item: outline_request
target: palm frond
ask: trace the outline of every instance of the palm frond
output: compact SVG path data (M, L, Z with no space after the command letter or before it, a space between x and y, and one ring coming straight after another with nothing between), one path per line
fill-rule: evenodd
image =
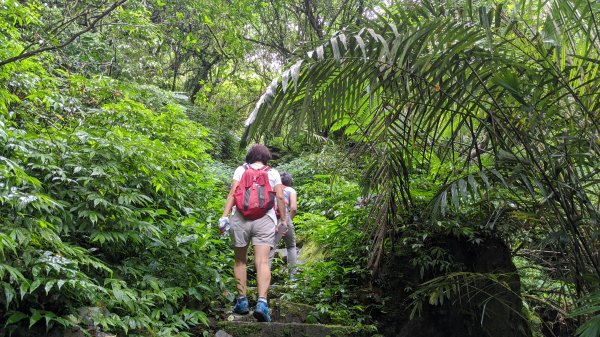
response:
M305 131L316 134L326 134L333 129L343 129L358 143L363 155L373 158L365 179L369 190L379 192L385 200L379 210L384 213L411 205L410 178L416 165L436 170L430 162L433 157L454 169L440 178L442 182L455 181L448 185L451 190L441 190L438 201L451 199L454 206L477 184L481 185L474 172L498 171L503 156L509 156L527 171L514 186L530 195L542 193L565 231L570 233L574 252L581 252L580 271L589 265L600 275L589 247L595 246L577 230L582 220L596 227L598 222L597 163L600 152L599 77L600 38L597 20L600 14L600 4L587 0L536 2L521 0L509 11L503 6L473 8L471 2L456 8L433 1L401 3L383 16L373 19L360 29L340 32L298 61L268 88L247 121L246 141L276 130L286 134ZM382 231L390 230L392 216L379 216ZM375 234L376 242L386 235Z

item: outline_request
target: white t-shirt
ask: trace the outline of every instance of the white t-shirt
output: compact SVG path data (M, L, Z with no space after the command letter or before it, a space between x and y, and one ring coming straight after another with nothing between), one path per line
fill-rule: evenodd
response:
M296 190L293 188L289 186L285 186L283 191L287 209L289 212L290 199L290 197L292 194L296 194Z
M286 205L286 211L288 215L288 220L292 220L289 218L290 214L289 215L290 208L290 198L292 194L296 195L296 190L293 188L289 186L285 186L283 190L284 197Z
M281 179L279 172L276 169L272 168L267 172L268 174L269 182L273 191L276 186L282 184ZM233 176L233 180L240 181L245 169L243 166L239 166L235 171ZM267 213L273 220L276 225L277 221L276 215L274 209L270 209ZM260 164L250 164L253 168L258 169L262 168L264 166ZM235 210L235 205L234 208Z

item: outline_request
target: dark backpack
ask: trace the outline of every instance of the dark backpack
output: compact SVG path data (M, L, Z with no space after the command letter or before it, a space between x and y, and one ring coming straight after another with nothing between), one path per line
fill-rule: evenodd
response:
M275 201L275 193L270 185L268 176L269 166L265 166L259 169L255 169L251 165L245 164L244 167L245 170L237 187L234 194L235 205L238 211L245 219L254 220L258 219L264 216L269 210L273 208Z

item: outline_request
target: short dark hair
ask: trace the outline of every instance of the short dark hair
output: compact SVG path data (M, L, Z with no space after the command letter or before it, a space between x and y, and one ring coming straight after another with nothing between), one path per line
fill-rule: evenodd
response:
M284 171L280 173L282 184L286 186L293 186L293 179L290 173Z
M246 163L251 164L257 162L261 162L265 165L267 165L269 160L273 159L269 150L265 145L261 144L256 144L251 146L247 153L245 160Z

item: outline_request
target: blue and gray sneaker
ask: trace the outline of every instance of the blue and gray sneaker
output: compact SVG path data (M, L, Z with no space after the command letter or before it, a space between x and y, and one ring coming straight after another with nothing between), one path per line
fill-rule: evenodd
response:
M267 303L266 303L262 301L258 301L255 309L253 315L257 320L259 322L270 322L271 320L270 321L269 311Z
M249 313L249 305L248 301L246 297L242 297L244 298L238 298L234 307L233 310L234 313L242 315L245 315Z

